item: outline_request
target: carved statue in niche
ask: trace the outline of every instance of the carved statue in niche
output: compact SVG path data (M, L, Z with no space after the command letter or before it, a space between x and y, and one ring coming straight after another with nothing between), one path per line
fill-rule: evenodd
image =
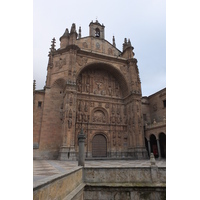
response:
M124 124L127 124L127 116L124 116Z
M70 129L72 126L72 119L70 117L68 120L68 128Z
M90 87L89 83L86 83L86 92L89 93L90 91Z
M84 111L87 112L88 110L88 104L89 103L85 102L85 107Z
M111 123L115 123L115 116L113 114L110 118L112 119L110 119Z
M73 102L73 98L71 96L69 102L70 106L72 106Z
M80 101L78 101L78 105L77 108L78 106L78 111L81 111L81 108Z
M117 113L119 116L120 112L120 106L118 104L117 109Z
M77 115L77 119L80 123L82 120L82 115L79 111Z
M69 113L69 118L72 118L72 112L70 108Z
M115 108L113 104L112 105L112 108L111 111L113 115L115 112Z
M121 146L121 134L122 133L118 132L118 145Z
M121 123L121 119L119 115L117 115L116 117L116 121L119 125Z
M111 97L112 95L112 89L110 85L108 88L108 93Z
M87 122L87 117L85 113L83 113L82 116L83 122Z
M113 146L117 145L116 144L116 136L114 131L113 133Z

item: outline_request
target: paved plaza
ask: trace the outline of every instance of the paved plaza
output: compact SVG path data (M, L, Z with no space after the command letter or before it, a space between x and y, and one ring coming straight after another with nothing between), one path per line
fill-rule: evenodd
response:
M81 168L81 166L78 166L78 161L69 161L49 160L33 160L33 187L35 187L45 183L62 176L70 173L76 170ZM149 167L150 165L150 160L93 160L87 161L85 161L85 167L102 168L124 168L122 167L132 168L139 167L137 168L143 167L141 168ZM166 161L164 160L156 160L156 165L159 167L166 167Z

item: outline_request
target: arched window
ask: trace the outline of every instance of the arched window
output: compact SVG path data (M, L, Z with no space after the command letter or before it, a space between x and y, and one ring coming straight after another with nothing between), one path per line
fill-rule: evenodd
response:
M100 32L99 28L96 28L95 31L95 37L100 37Z

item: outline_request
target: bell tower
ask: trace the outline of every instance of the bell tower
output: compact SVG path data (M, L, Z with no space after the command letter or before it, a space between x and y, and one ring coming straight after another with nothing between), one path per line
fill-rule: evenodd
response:
M101 25L98 21L97 19L96 22L93 22L93 21L89 24L90 30L90 36L96 37L100 39L104 39L104 30L105 26L103 24Z

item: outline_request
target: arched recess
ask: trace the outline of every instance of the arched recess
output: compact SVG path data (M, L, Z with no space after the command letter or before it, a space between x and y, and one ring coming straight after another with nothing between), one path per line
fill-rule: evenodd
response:
M87 73L100 70L104 71L111 76L113 76L118 83L122 93L123 98L129 94L129 89L128 84L126 80L126 79L121 71L112 65L110 64L99 62L95 62L88 65L87 65L81 69L80 70L77 74L76 80L77 84L77 88L79 88L79 82L81 78L81 76L84 72ZM86 83L83 84L87 85L87 82L88 81L85 81ZM85 91L87 91L87 88L85 88ZM89 84L89 81L88 82Z
M159 154L158 155L158 150L156 136L153 134L150 135L150 140L151 152L154 154L155 158L158 158Z
M161 156L162 158L166 158L166 137L165 133L160 133L159 136L160 148L161 152Z
M107 109L105 109L101 107L96 107L98 108L94 108L91 113L91 120L90 118L91 122L97 123L95 122L100 123L108 123L109 121L108 114L106 110Z
M65 81L66 82L63 78L58 78L60 79L55 80L52 85L51 87L57 87L58 89L58 87L62 89L64 89L65 85Z
M107 157L107 140L105 136L103 134L99 133L95 135L92 140L92 157Z

